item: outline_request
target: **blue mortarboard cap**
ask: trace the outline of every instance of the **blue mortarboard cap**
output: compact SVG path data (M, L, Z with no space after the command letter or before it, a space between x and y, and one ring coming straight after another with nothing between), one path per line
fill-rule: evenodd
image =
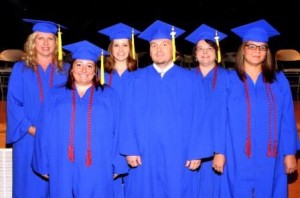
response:
M140 33L140 31L129 26L123 23L119 23L114 25L98 31L98 33L100 33L106 35L110 37L110 40L117 39L131 39L132 37L132 32L135 35L139 33Z
M210 40L216 43L216 38L215 40L216 34L216 32L219 38L219 42L220 41L227 37L227 35L205 24L203 24L200 26L189 35L185 38L186 40L195 44L199 41L205 39Z
M158 20L153 23L141 33L140 33L138 37L145 40L150 41L156 39L168 39L172 40L171 31L172 33L172 28L174 28L175 35L175 39L176 38L185 32L185 30L179 28L171 25L171 24L166 23L159 20Z
M268 22L262 19L248 24L231 29L232 33L233 32L239 36L243 39L243 42L248 41L264 42L268 42L269 37L275 36L280 34L276 29L271 26Z
M50 21L39 20L29 19L23 19L23 21L27 22L32 23L34 24L33 29L32 27L33 32L39 31L40 32L51 33L56 34L58 31L58 27L66 29L67 28L57 23Z
M97 62L103 50L103 54L107 56L108 52L90 42L86 40L84 40L79 42L78 42L63 46L64 49L70 51L72 54L72 58L74 59L78 59L91 60Z

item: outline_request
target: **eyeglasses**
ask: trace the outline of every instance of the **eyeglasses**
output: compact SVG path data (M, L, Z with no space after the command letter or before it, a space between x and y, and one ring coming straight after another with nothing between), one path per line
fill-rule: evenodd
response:
M243 45L246 46L249 50L253 50L253 51L257 49L258 47L259 51L267 51L268 50L268 46L266 45L260 45L260 46L253 44L245 44L247 45Z
M197 52L206 52L210 53L214 51L214 48L210 47L206 48L198 47L196 49Z

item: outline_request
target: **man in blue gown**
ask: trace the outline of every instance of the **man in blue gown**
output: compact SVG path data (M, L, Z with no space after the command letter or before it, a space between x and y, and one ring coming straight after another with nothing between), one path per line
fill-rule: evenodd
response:
M201 117L203 112L204 100L203 92L200 80L193 74L185 69L174 64L175 58L175 37L179 36L185 31L159 20L156 21L140 34L139 37L150 42L150 55L154 63L146 67L135 72L132 78L129 80L124 101L122 118L120 126L120 149L122 154L126 155L127 163L132 167L126 180L125 193L126 197L160 198L167 197L176 198L197 197L197 192L198 184L193 182L196 175L196 171L199 167L201 162L200 158L211 156L212 154L210 142L210 135L199 130Z

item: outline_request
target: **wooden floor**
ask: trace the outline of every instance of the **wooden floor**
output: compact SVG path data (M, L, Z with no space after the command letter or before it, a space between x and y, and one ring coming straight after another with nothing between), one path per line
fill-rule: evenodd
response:
M298 170L296 173L289 176L289 188L288 186L289 194L289 198L300 198L300 152L297 154L298 164ZM5 143L6 125L6 102L4 101L0 101L0 148L5 148L7 147ZM295 113L297 121L298 132L299 130L300 132L300 101L295 101L294 103Z

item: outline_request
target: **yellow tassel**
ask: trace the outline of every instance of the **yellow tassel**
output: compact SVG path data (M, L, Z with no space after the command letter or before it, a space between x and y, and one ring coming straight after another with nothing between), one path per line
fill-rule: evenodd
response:
M62 35L61 37L62 32L60 30L60 25L58 25L58 60L61 61L63 60L62 45Z
M173 53L172 51L173 55L172 53L173 62L175 62L176 58L176 51L175 38L176 32L174 30L174 26L172 26L171 37L172 35L172 45Z
M215 37L213 38L215 38L218 49L217 52L217 62L220 63L221 61L221 53L219 43L219 37L217 31L216 32Z
M132 55L134 60L136 60L136 55L135 48L134 35L134 29L132 29Z
M100 66L100 84L103 85L104 85L104 56L103 51L102 49L101 55L100 59L101 57Z

